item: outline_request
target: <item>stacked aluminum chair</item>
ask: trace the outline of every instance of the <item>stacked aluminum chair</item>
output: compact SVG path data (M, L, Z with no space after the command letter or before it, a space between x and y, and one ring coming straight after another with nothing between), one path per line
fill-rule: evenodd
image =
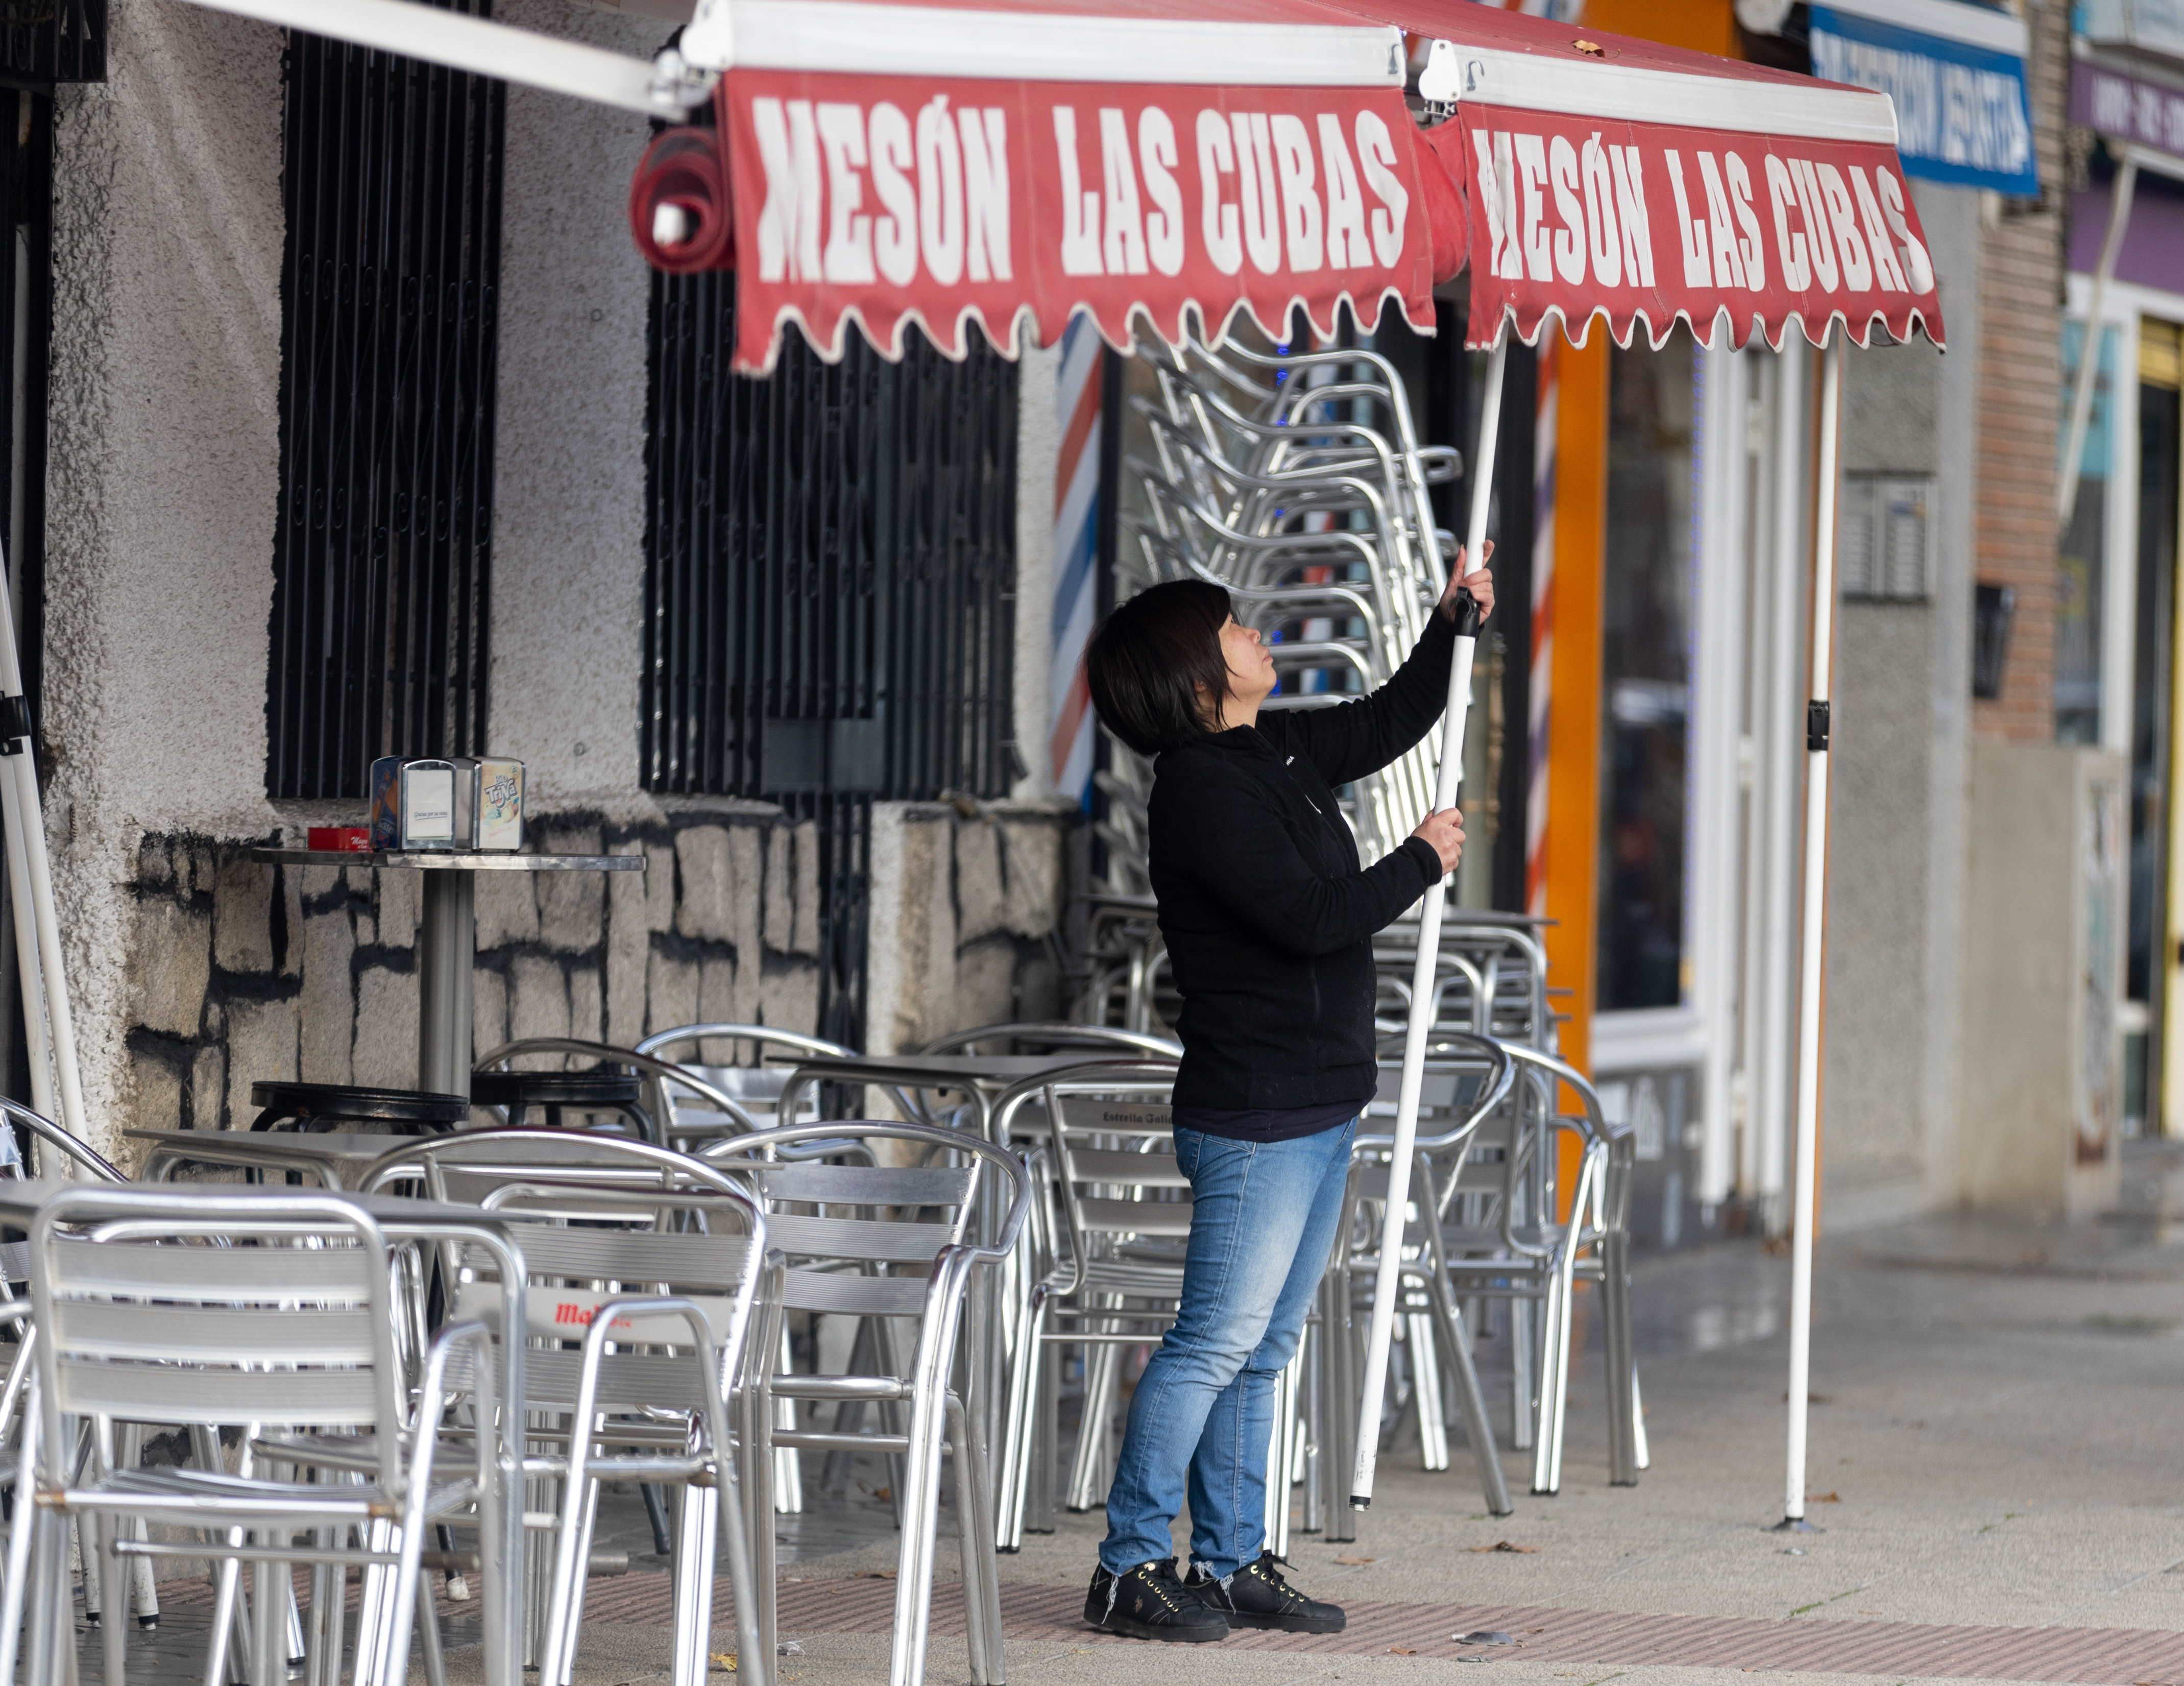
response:
M1210 580L1229 589L1238 618L1268 634L1284 687L1268 708L1323 706L1384 684L1410 654L1446 584L1450 539L1435 528L1428 488L1455 477L1456 453L1418 444L1407 394L1392 366L1370 351L1331 350L1265 355L1232 343L1217 352L1196 343L1139 348L1158 381L1158 398L1134 400L1149 437L1150 455L1130 457L1145 512L1125 516L1124 588L1184 578ZM1368 859L1396 847L1429 805L1434 774L1431 745L1423 745L1359 787L1351 818ZM1118 749L1101 778L1112 889L1142 888L1144 799L1150 778L1140 762Z
M1434 526L1428 488L1457 474L1455 452L1418 444L1401 382L1387 361L1362 350L1271 355L1194 344L1141 347L1157 396L1133 401L1149 443L1128 459L1143 510L1124 515L1121 595L1167 579L1206 578L1229 589L1238 618L1268 634L1284 684L1266 708L1322 706L1384 684L1412 650L1445 585L1454 539ZM1452 1330L1478 1334L1486 1316L1509 1338L1513 1443L1535 1451L1534 1490L1557 1488L1575 1281L1601 1284L1609 1333L1612 1460L1617 1481L1633 1479L1646 1457L1628 1335L1629 1144L1602 1119L1591 1087L1558 1060L1543 948L1529 921L1457 910L1444 929L1432 1014L1437 1038L1485 1038L1514 1058L1515 1079L1490 1118L1472 1119L1461 1161L1438 1168L1435 1219L1415 1223L1406 1337L1411 1382L1404 1399L1420 1416L1421 1451L1429 1469L1447 1466L1443 1400L1462 1403L1474 1440L1480 1438L1468 1356L1447 1350ZM1157 927L1128 906L1144 897L1145 764L1113 743L1100 782L1107 894L1094 897L1091 959L1079 1009L1085 1018L1157 1030ZM1431 803L1434 745L1430 740L1350 793L1346 812L1367 861L1398 846ZM1349 1387L1350 1297L1332 1287L1320 1321L1342 1335L1320 1342L1303 1390L1311 1425L1300 1472L1345 1458L1356 1426L1334 1396ZM1407 1018L1417 924L1401 920L1378 939L1380 1029L1399 1035ZM1307 1524L1346 1538L1349 1520L1333 1484L1306 1481ZM1578 1137L1575 1214L1559 1219L1557 1140ZM1346 1280L1376 1242L1361 1227ZM1359 1198L1362 1226L1374 1203L1369 1175ZM1574 1091L1581 1104L1564 1114L1558 1098ZM1495 1510L1499 1474L1485 1472Z

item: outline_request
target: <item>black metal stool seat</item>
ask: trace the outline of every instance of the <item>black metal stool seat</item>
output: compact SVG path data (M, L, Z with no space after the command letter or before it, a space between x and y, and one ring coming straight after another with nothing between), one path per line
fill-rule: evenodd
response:
M459 1129L467 1121L471 1103L462 1096L422 1091L372 1088L356 1086L279 1080L254 1082L250 1092L251 1104L261 1109L250 1127L255 1131L287 1127L314 1132L366 1128L380 1133L416 1134Z
M472 1078L472 1100L476 1104L498 1106L570 1106L617 1109L638 1104L642 1089L641 1080L633 1075L596 1069L573 1072L494 1070L475 1072Z
M653 1123L642 1104L643 1080L636 1075L599 1067L580 1071L480 1070L473 1073L471 1101L477 1105L504 1108L510 1125L520 1125L533 1107L543 1112L548 1128L561 1128L564 1108L581 1113L617 1113L626 1119L642 1139L654 1140Z

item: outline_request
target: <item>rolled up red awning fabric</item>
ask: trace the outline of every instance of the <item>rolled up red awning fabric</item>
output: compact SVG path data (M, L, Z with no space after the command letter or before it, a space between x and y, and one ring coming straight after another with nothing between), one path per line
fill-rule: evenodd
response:
M669 129L657 137L645 152L632 177L628 199L632 232L640 251L650 264L666 272L682 274L730 270L735 263L732 197L727 163L722 144L722 128L691 126ZM671 228L663 211L679 218L680 228Z
M1468 216L1460 134L1455 124L1446 124L1436 129L1415 131L1419 177L1426 204L1430 241L1431 275L1435 286L1451 282L1462 272L1468 260L1469 241ZM1456 148L1453 159L1442 151L1444 144Z

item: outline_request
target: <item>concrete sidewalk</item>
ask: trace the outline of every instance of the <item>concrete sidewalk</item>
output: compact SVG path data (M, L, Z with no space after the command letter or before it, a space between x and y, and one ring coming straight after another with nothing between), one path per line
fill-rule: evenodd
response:
M1071 1517L1004 1566L1011 1593L1011 1682L1201 1681L1470 1680L1485 1666L1512 1683L1996 1681L2184 1682L2184 1249L2152 1220L2065 1231L1938 1219L1825 1242L1817 1295L1810 1513L1823 1532L1791 1538L1768 1531L1780 1516L1787 1262L1744 1242L1644 1264L1637 1283L1652 1465L1637 1489L1607 1488L1597 1350L1578 1370L1563 1493L1520 1499L1514 1516L1485 1516L1469 1461L1429 1477L1407 1454L1383 1463L1380 1497L1347 1546L1299 1537L1292 1553L1300 1584L1353 1606L1352 1632L1326 1641L1240 1634L1222 1647L1157 1649L1077 1632L1072 1619L1100 1530L1097 1516ZM795 1566L783 1588L790 1683L884 1681L892 1536ZM635 1577L586 1629L585 1686L650 1686L660 1675L664 1632L626 1602L642 1591ZM929 1679L966 1679L955 1588L944 1588ZM1453 1636L1498 1624L1518 1644L1460 1647ZM1520 1493L1529 1465L1509 1462Z

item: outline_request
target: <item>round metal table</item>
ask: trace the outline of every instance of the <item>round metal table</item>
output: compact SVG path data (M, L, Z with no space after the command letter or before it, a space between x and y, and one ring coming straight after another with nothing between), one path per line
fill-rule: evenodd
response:
M476 950L475 879L478 872L645 871L644 854L588 855L494 851L352 851L262 847L250 851L252 859L276 865L420 871L424 874L422 911L417 939L417 965L420 980L418 1087L428 1092L469 1096L473 1058L473 995Z

